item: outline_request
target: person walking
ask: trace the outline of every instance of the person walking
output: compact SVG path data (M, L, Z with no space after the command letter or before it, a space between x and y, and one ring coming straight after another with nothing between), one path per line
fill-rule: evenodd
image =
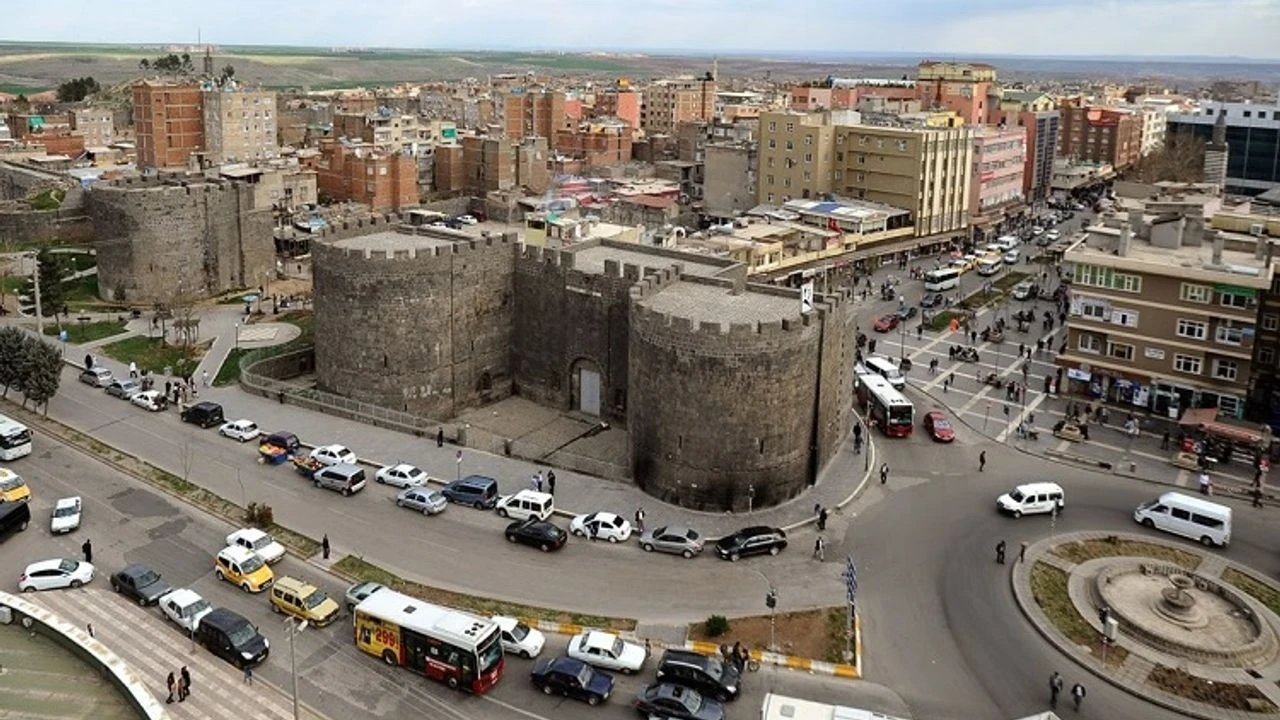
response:
M1259 508L1263 508L1262 497L1262 490L1258 485L1252 488L1252 507Z
M191 693L191 683L192 685L191 675L186 665L180 669L179 702L184 701Z
M85 357L84 364L85 371L86 370L92 369L94 365L92 355L88 352Z
M556 479L554 471L550 470L547 474L547 488L550 495L554 496L556 487Z
M635 512L634 517L635 530L642 533L644 532L644 523L645 513L642 507L638 507Z
M202 372L202 383L204 387L209 387L210 383L209 377L209 373L207 369L203 369Z
M1162 436L1161 445L1161 450L1168 450L1170 447L1171 434L1169 430L1165 430Z
M168 673L167 682L168 696L166 700L166 704L171 704L175 701L176 680L175 675L172 671Z
M979 460L979 469L981 473L985 470L986 458L985 450L980 451Z
M1208 473L1202 470L1198 478L1199 492L1203 495L1210 495L1210 479Z
M535 486L535 490L539 492L543 492L544 477L541 471L539 471L534 475Z
M251 685L253 684L253 670L251 665L246 664L243 669L243 680L244 684Z
M322 555L323 559L328 560L330 557L331 548L329 539L327 533L323 535L321 544L322 550Z
M1056 708L1059 695L1064 685L1064 681L1061 675L1055 670L1049 679L1050 697L1051 708Z
M887 463L882 465L880 471L880 475L881 485L886 485L889 473L889 467Z
M1075 712L1079 712L1082 702L1086 695L1086 691L1083 685L1077 682L1073 686L1071 690L1071 695L1073 699Z
M996 562L999 564L1005 564L1006 556L1006 541L1002 539L996 544Z
M813 557L820 562L824 561L825 555L825 540L820 534L815 541Z
M825 530L829 512L827 508L824 507L819 509L817 520L817 528L820 532Z
M437 431L436 438L437 447L439 448L443 447L444 439L444 435L443 428L439 427Z
M81 548L86 563L92 563L93 550L90 538L86 539Z
M138 378L138 371L137 366L135 361L131 361L129 365L129 376L132 380Z
M1025 556L1028 544L1024 541L1022 541L1020 546L1019 562L1025 562Z

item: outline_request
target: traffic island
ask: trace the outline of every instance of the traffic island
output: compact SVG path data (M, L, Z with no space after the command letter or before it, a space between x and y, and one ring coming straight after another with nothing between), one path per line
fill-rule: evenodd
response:
M1064 653L1107 682L1163 707L1206 720L1232 719L1280 713L1280 586L1212 551L1194 552L1179 543L1126 534L1081 532L1057 536L1034 543L1012 569L1011 582L1020 609L1042 635Z
M854 679L860 678L861 654L859 623L855 616L851 637L849 632L847 610L841 606L768 615L733 618L721 623L717 616L689 627L687 647L708 654L720 653L720 646L738 643L750 651L753 658L762 663L803 670L817 674ZM846 648L850 649L851 656L846 660Z

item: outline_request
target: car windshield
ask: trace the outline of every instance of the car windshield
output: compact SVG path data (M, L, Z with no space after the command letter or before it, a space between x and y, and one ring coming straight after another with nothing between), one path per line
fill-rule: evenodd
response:
M323 603L328 599L327 594L321 590L316 590L306 597L304 598L303 602L308 609L314 609Z
M518 623L511 629L510 634L513 639L518 642L522 641L529 635L529 627L522 623Z
M79 562L77 561L66 559L62 559L59 563L58 569L66 574L74 571L79 567Z
M1024 498L1024 494L1018 489L1014 489L1010 494L1010 498L1015 501L1020 503Z
M192 617L205 611L210 609L210 605L208 601L202 598L192 603L184 608L184 615L187 617Z
M241 647L251 642L257 635L257 629L249 622L236 625L228 634L228 638L234 647Z
M24 482L20 477L14 476L10 476L0 480L0 491L10 491L18 489L24 486Z
M155 583L160 579L158 574L151 570L147 570L137 575L135 582L138 587L143 587Z
M242 571L247 574L252 573L263 567L263 564L261 560L255 556L251 556L240 563Z
M687 688L683 688L673 694L676 700L684 705L687 710L692 714L697 712L703 704L702 697L695 691Z
M55 517L71 517L79 513L78 507L73 506L66 506L55 508L53 515Z

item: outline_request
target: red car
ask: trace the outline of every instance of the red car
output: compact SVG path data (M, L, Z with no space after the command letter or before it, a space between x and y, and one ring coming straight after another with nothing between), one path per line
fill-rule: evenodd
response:
M873 326L875 331L880 332L888 332L898 327L901 320L899 316L895 314L891 314L882 316L875 321Z
M940 442L952 442L955 438L955 432L952 425L940 411L931 411L925 415L923 422L923 426L934 440Z

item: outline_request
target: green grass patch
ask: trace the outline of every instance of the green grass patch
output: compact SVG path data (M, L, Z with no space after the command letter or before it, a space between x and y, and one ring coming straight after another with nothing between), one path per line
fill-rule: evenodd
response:
M1076 645L1087 648L1095 657L1102 658L1102 636L1077 611L1069 596L1067 572L1043 562L1037 562L1031 569L1030 584L1034 600L1055 628ZM1107 649L1107 664L1112 667L1119 667L1127 657L1128 653L1123 647L1114 646Z
M16 296L20 294L28 280L26 276L8 276L0 279L0 286L3 286L4 294Z
M65 303L69 305L79 305L96 304L101 302L98 293L99 288L98 275L96 273L64 281L63 286L63 298Z
M1112 557L1139 557L1150 558L1175 564L1192 571L1200 564L1202 557L1197 554L1157 544L1131 540L1105 538L1080 541L1067 542L1055 546L1049 551L1054 555L1078 564L1099 558Z
M65 253L57 253L65 261L68 271L81 272L96 267L96 254L88 252L77 252Z
M1000 278L993 283L994 288L1001 291L1008 291L1014 286L1023 280L1030 276L1028 273L1016 271L1008 271Z
M346 555L331 567L354 581L371 581L380 583L405 594L437 604L469 610L483 616L499 614L593 627L629 631L635 628L635 620L575 613L497 600L445 590L406 580L380 567L354 555Z
M1222 579L1255 599L1276 614L1280 616L1280 591L1248 574L1242 572L1233 568L1226 568L1221 575Z
M953 318L963 324L965 313L951 310L943 310L935 313L928 322L927 326L930 331L943 331L948 329Z
M166 367L171 369L173 375L183 377L195 371L201 358L211 345L211 340L186 348L164 343L161 338L154 338L143 336L133 336L100 347L101 352L118 361L125 363L136 362L139 369L152 373L163 373Z
M213 381L213 386L224 386L238 382L241 370L240 360L249 351L241 348L233 348L227 355L219 369Z
M78 344L95 341L125 332L126 321L118 319L116 320L103 320L81 324L69 322L63 329L56 326L46 327L44 331L44 335L57 336L64 329L68 332L68 342Z
M59 208L65 198L65 191L60 188L50 188L39 193L30 199L29 203L33 209L40 211L55 210Z

